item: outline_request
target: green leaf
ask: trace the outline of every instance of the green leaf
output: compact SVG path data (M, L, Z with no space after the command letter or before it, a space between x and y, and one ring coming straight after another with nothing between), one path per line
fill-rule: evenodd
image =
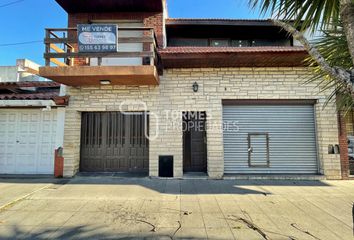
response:
M333 23L328 26L328 29L322 30L322 36L312 41L312 43L320 52L327 62L331 67L341 67L345 69L352 69L351 58L344 30L340 21L336 21L338 22ZM305 61L305 63L312 67L313 72L313 76L306 83L311 83L316 82L318 86L320 86L323 92L330 89L335 89L330 96L328 96L327 102L336 100L338 109L347 112L354 107L354 102L351 94L347 91L346 87L342 82L338 82L337 80L332 78L318 66L316 61L309 56Z
M249 3L252 8L260 7L262 13L264 14L269 11L271 12L272 16L285 21L294 21L295 27L300 28L303 30L309 28L314 32L319 28L325 28L333 22L339 21L339 12L340 0L249 0Z

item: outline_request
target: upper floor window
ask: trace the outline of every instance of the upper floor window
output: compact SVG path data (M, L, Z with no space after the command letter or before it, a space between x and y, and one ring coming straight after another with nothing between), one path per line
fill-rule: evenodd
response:
M208 39L198 38L170 38L169 41L169 45L172 46L197 46L202 47L210 45Z
M94 23L99 24L118 24L118 38L138 38L144 36L144 32L138 29L144 27L143 21L132 21L126 20L116 21L110 20L106 21L102 20L103 21L94 21ZM101 66L126 66L143 65L143 58L139 57L125 57L127 58L118 57L114 58L110 57L111 58L101 58ZM143 52L143 43L136 43L138 42L130 43L120 43L118 40L118 52ZM99 66L98 58L90 58L90 66ZM131 28L133 30L127 30ZM137 28L137 30L133 29Z
M256 39L252 40L252 46L291 46L291 41L288 39Z
M200 47L205 47L209 46L214 47L248 47L269 46L292 46L291 39L230 39L226 38L222 39L222 38L218 39L210 38L183 38L173 37L168 40L168 45L173 47L174 46L183 46L187 47L191 46Z
M251 42L248 40L232 40L231 42L231 46L234 47L247 47L251 46Z
M230 46L230 40L228 39L210 39L210 46L217 47L226 47Z

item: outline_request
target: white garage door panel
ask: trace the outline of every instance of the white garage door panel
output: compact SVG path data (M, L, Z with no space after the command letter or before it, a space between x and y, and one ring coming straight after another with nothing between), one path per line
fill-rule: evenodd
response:
M225 173L236 174L316 174L318 171L316 141L314 111L314 107L311 105L253 105L244 106L224 106L223 115L224 121L236 122L239 132L224 131L224 151ZM248 162L249 158L248 153L248 133L267 133L269 136L269 167L250 167ZM259 144L256 141L252 148L254 164L259 164L258 159L262 160L264 166L266 153L265 143Z
M0 174L53 174L54 168L54 153L56 137L56 119L57 113L53 108L52 111L43 111L39 109L23 110L4 110L0 109Z
M16 114L14 113L10 113L6 114L0 114L0 173L10 172L14 172L16 169L16 158L15 154L17 150L15 145L16 139L16 127L15 129L16 123Z

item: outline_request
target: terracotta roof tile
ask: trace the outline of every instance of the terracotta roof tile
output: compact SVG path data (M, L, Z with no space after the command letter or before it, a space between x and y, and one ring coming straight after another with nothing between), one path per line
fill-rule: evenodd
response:
M18 93L4 94L0 94L0 100L53 100L59 96L59 92L47 92L43 93Z
M0 82L0 88L4 89L5 88L13 88L30 87L44 87L48 88L55 87L60 87L60 84L55 82L49 81L25 81L21 82Z
M55 82L47 81L27 81L23 82L0 82L0 90L4 91L0 95L0 100L56 100L59 96L60 88L60 84ZM30 90L23 88L35 88Z
M270 22L270 19L239 19L221 18L167 18L166 20L167 24L169 22L174 22L181 21L179 22L188 21L231 21L248 22Z
M191 53L195 54L222 53L268 53L291 52L305 52L306 50L302 47L168 47L164 49L161 49L159 52L162 54L181 54L185 53L186 54Z
M236 26L240 25L245 26L274 26L274 25L270 19L234 19L212 18L168 18L170 19L166 19L166 22L167 26L178 25L211 25L209 26L216 25L232 25Z

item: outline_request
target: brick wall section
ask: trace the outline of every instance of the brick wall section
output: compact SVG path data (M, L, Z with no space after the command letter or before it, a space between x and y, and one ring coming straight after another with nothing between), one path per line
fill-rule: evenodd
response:
M339 136L340 154L341 166L341 170L342 178L345 179L349 179L349 167L348 148L347 138L346 125L344 113L339 112L338 115L338 128Z
M308 69L304 68L197 68L193 69L171 69L165 70L159 86L107 86L68 88L68 93L71 97L69 105L66 109L65 140L64 149L65 163L64 172L65 176L71 176L78 171L80 156L80 121L82 111L119 111L119 105L124 101L144 101L149 111L154 114L150 117L150 130L152 136L158 129L159 133L157 138L150 142L150 176L158 176L158 155L174 155L175 162L174 169L175 178L183 176L182 159L183 154L182 145L182 130L171 127L167 112L175 110L179 112L186 111L206 111L208 117L207 148L208 173L211 178L222 178L224 169L223 158L223 136L221 128L210 128L210 124L216 124L222 122L222 99L318 99L315 109L317 130L318 150L320 170L329 179L341 179L341 168L339 155L328 155L328 144L338 144L338 131L336 107L331 104L323 108L329 92L320 92L315 84L302 84L310 77ZM125 110L144 110L142 106L130 104ZM192 92L192 85L196 80L200 87L197 93ZM177 118L176 125L182 126L182 118ZM155 116L159 116L159 126L156 127L157 121Z

